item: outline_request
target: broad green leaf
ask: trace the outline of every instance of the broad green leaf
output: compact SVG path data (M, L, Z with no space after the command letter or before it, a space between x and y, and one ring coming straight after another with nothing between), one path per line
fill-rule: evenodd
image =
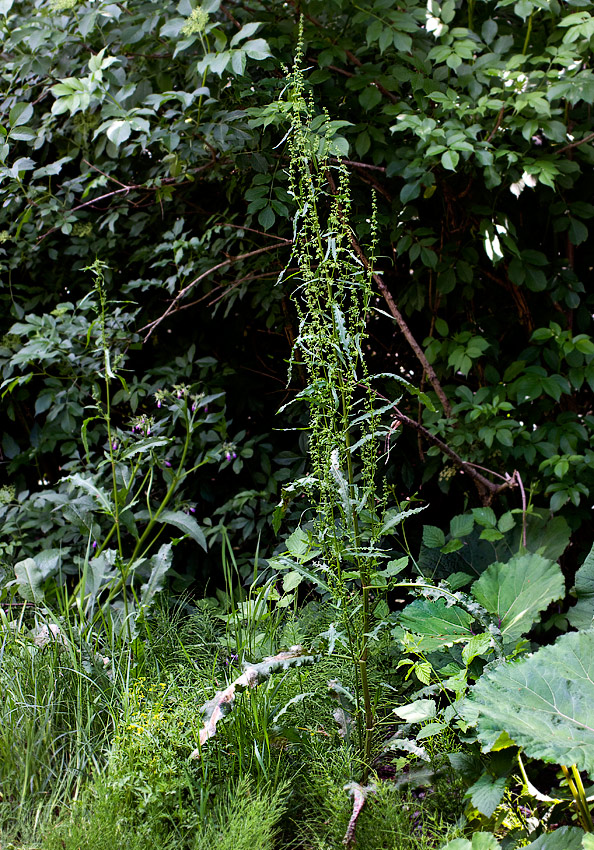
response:
M453 517L450 522L450 534L452 538L457 538L464 537L472 533L474 526L474 518L472 514L461 514Z
M520 662L503 664L494 670L483 675L462 707L463 717L477 724L478 739L486 750L491 749L503 729L532 758L537 758L549 763L567 765L576 764L579 769L594 777L594 631L564 634L551 646L544 647Z
M119 119L112 122L109 126L106 131L107 136L112 143L117 147L126 141L127 141L131 134L131 123L126 120L119 120Z
M16 584L21 597L27 601L39 604L44 600L43 586L46 579L58 571L61 558L61 551L56 549L41 550L34 558L27 558L16 563L14 567Z
M195 518L181 511L163 511L158 518L158 522L170 524L178 528L193 539L206 551L208 549L205 537L203 532Z
M233 37L230 43L230 47L233 48L241 42L255 34L255 33L263 23L260 22L251 22L244 25Z
M9 124L11 128L26 124L30 120L33 115L33 106L29 103L21 102L12 107L9 114Z
M540 836L534 841L524 847L523 850L581 850L586 848L588 844L583 844L583 840L587 836L581 828L570 826L563 826L551 832L545 833Z
M472 592L476 599L485 609L499 618L502 635L506 642L513 643L527 633L540 614L552 601L562 598L565 592L563 576L560 567L553 562L534 554L513 557L508 563L493 563L472 586Z
M428 525L423 527L423 532L422 537L423 545L429 548L439 548L445 546L445 536L442 530L435 526Z
M33 558L27 558L15 564L14 571L19 594L27 601L39 604L43 601L44 595L42 587L45 579L40 569Z
M501 778L495 779L485 772L467 791L465 796L470 798L472 803L478 810L482 814L487 817L491 817L497 807L501 802L505 789L506 778Z
M454 150L448 150L443 153L441 157L441 161L442 165L446 170L455 171L459 161L459 153Z
M448 728L447 724L443 722L433 722L427 724L420 729L416 736L416 740L421 740L432 737L438 734Z
M298 528L287 538L286 543L287 550L294 558L301 558L306 554L309 548L309 536L306 532L299 528Z
M123 451L122 451L118 459L123 460L140 453L149 453L151 449L157 448L171 443L173 439L166 437L148 437L137 441Z
M172 559L172 549L171 544L163 544L159 549L157 553L151 557L150 561L151 567L151 572L147 582L141 586L140 607L146 611L152 604L157 594L163 590L166 574L171 567Z
M293 570L286 574L283 578L283 592L288 593L295 589L300 585L304 578L300 572Z
M435 648L469 640L473 636L469 626L473 622L473 618L468 612L457 606L447 607L443 598L433 601L426 599L417 599L403 610L398 621L401 626L417 635L433 638L435 642Z
M96 498L101 506L108 515L113 515L114 510L110 496L105 489L96 485L91 479L83 477L77 473L69 477L69 481L76 487L85 491Z
M491 508L487 507L483 508L476 508L472 510L473 517L478 524L484 527L495 527L497 522L495 513Z
M582 630L591 628L593 625L594 613L594 545L577 572L575 578L575 591L577 598L577 603L568 611L568 619L570 623L574 628Z
M468 666L476 656L486 653L491 648L493 637L485 632L484 634L473 635L462 651L462 661Z
M272 56L268 43L262 38L255 39L245 42L242 49L243 49L249 58L257 60L263 60Z
M396 715L408 723L417 723L434 718L437 712L434 700L422 699L413 702L404 706L398 707L393 710Z
M464 838L455 839L442 847L440 850L500 850L500 844L492 833L488 832L475 832L471 840Z

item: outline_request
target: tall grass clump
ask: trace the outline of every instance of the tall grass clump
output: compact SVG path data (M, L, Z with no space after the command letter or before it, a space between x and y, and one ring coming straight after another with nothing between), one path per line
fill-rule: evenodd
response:
M44 621L38 613L36 622L27 622L28 610L23 606L20 616L12 619L2 612L0 622L0 793L0 835L22 837L35 835L61 806L77 798L86 782L104 766L108 750L119 720L122 696L129 674L128 659L112 650L105 655L105 647L85 641L75 627L49 619Z

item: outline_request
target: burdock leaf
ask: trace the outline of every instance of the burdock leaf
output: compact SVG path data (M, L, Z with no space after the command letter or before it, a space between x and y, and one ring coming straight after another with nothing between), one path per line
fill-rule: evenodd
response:
M505 731L528 756L550 763L567 765L576 764L578 768L594 776L594 631L564 634L551 646L544 647L520 662L504 664L483 675L462 707L462 713L465 718L476 722L478 739L486 750L492 749L501 732Z
M472 594L485 609L499 618L501 631L504 641L514 643L527 632L538 619L540 614L552 601L562 598L565 592L564 581L561 569L557 564L535 553L512 557L506 564L497 562L488 567L482 575L472 586Z
M448 607L443 599L432 601L425 599L417 599L403 610L399 622L404 628L417 635L435 638L440 646L446 646L469 640L473 636L470 628L473 618L467 611L455 605Z
M594 625L593 621L594 617L594 545L577 572L575 578L575 591L577 598L576 604L572 607L568 613L568 620L573 627L580 630L589 629Z

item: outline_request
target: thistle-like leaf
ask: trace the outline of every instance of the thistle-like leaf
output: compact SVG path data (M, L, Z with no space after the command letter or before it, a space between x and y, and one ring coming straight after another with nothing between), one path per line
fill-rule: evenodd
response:
M344 790L353 798L353 811L344 837L343 842L346 847L350 847L354 843L355 837L355 831L358 818L369 795L375 794L377 789L374 783L364 786L354 781L348 783L344 786Z
M199 758L201 753L201 747L216 734L216 728L219 721L233 709L236 695L248 689L252 689L267 679L276 672L294 667L299 667L313 664L318 660L317 656L310 655L300 646L294 646L289 650L267 658L256 664L245 666L244 672L225 689L215 693L212 699L206 702L200 709L204 718L204 723L199 736L199 747L191 753L191 758Z

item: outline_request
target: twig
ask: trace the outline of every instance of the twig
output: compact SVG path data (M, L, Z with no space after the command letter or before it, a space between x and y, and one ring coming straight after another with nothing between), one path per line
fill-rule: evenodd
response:
M159 185L151 186L144 184L134 184L126 185L122 184L114 178L110 178L123 187L122 188L106 193L74 207L67 211L67 213L72 213L117 195L124 193L128 194L132 191L136 191L141 190L147 192L157 191L164 184L174 184L178 186L186 185L192 181L181 180L180 182L176 176L171 178L162 178ZM41 242L49 235L57 230L60 225L56 225L37 237L37 243ZM213 160L207 164L191 170L192 175L213 167Z
M377 171L383 173L387 172L385 167L357 161L353 161L345 159L340 159L335 157L331 157L329 161L335 164L340 164L340 163L354 167L362 169Z
M451 458L454 463L474 480L476 486L483 505L488 506L501 491L514 487L517 482L516 474L506 477L503 483L499 484L494 483L478 472L474 465L465 461L449 446L422 425L399 411L398 409L394 409L393 414L401 423L413 428L444 453Z
M499 127L502 121L504 115L505 107L506 106L502 106L499 112L494 125L489 135L486 140L487 143L491 141Z
M580 140L570 143L554 152L557 154L561 154L569 150L580 146L590 141L594 140L594 132L586 136Z
M277 249L279 244L264 247L234 257L230 257L205 271L193 280L178 293L169 305L165 312L157 319L140 328L140 331L149 330L143 341L147 342L157 326L177 308L177 304L194 288L194 286L214 272L228 265ZM291 239L284 239L282 244L289 245L293 244Z

